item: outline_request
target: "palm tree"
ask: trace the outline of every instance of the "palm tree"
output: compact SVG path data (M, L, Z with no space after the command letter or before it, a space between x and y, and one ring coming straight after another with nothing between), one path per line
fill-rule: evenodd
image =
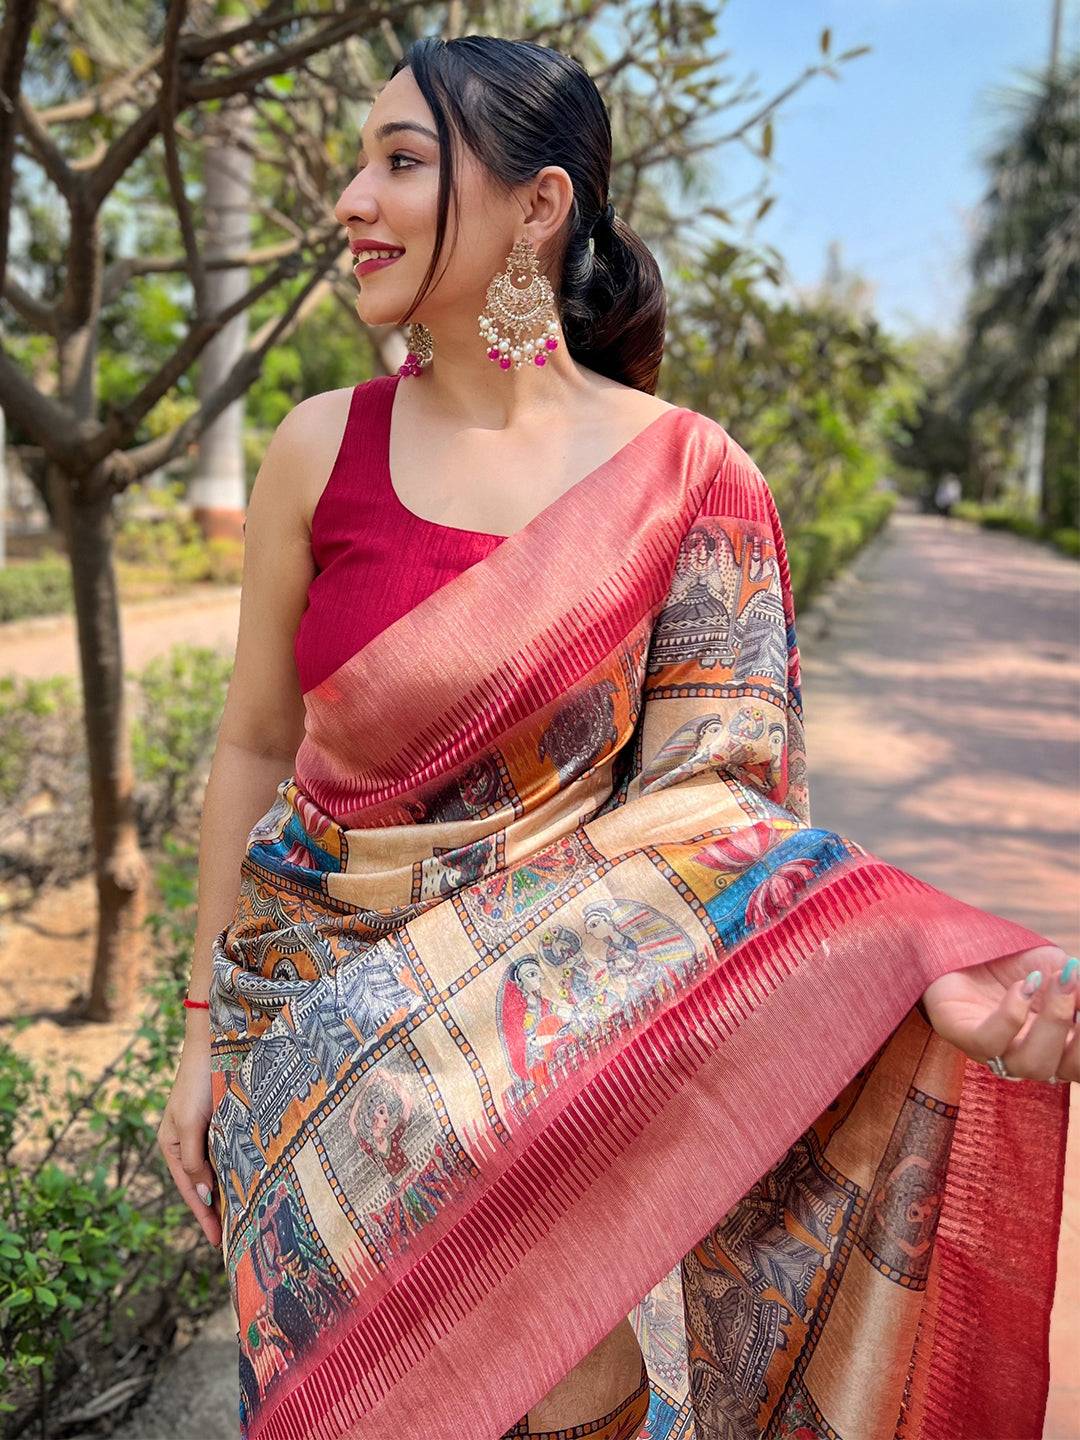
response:
M1002 106L1012 112L1004 134L983 160L992 178L982 203L982 225L970 259L975 286L968 309L969 393L973 406L991 399L1018 414L1035 412L1034 450L1041 455L1041 507L1044 514L1066 508L1075 497L1049 494L1052 462L1043 445L1047 414L1054 416L1068 405L1080 356L1080 210L1076 197L1076 177L1080 172L1080 55L1042 72L1024 71L1021 85L1001 91ZM1076 523L1066 515L1056 523Z

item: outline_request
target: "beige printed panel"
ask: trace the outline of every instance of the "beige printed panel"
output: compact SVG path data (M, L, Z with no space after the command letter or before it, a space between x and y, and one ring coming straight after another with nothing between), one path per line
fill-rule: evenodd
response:
M712 951L708 931L679 890L646 856L636 854L562 901L528 930L521 940L471 979L462 991L446 1000L447 1009L487 1079L494 1104L504 1119L512 1120L519 1108L556 1081L562 1065L572 1065L604 1025L613 1020L634 1024L685 983Z
M484 1100L505 1120L509 1115L507 1093L515 1083L515 1051L508 1050L500 1020L499 997L517 999L518 992L507 988L514 983L508 978L534 955L534 945L526 939L504 955L490 962L460 991L447 999L445 1008L450 1018L450 1030L441 1021L444 1037L439 1043L440 1056L451 1046L456 1055L453 1071L456 1083L463 1069L467 1081L470 1105L465 1107L467 1114L473 1114L472 1105L476 1106L476 1118L481 1121L485 1113ZM515 1021L524 1010L521 1004L512 1007ZM428 1038L433 1045L435 1038L433 1030Z
M646 789L660 777L673 778L718 765L755 766L765 771L772 765L778 774L786 733L785 712L773 693L749 684L747 693L732 695L708 694L686 697L653 697L644 708L641 787Z
M453 903L447 899L409 922L404 929L435 991L440 994L483 964L478 946L471 940Z
M692 836L745 826L750 821L747 812L730 787L714 771L707 771L667 788L634 798L628 803L587 823L584 828L587 837L601 854L613 859L644 846L681 842Z
M888 1043L890 1050L896 1058L893 1065L874 1065L853 1107L833 1132L825 1149L825 1157L836 1170L867 1192L871 1189L901 1110L925 1048L927 1027L916 1012L911 1012Z
M897 1285L878 1273L857 1246L852 1251L829 1313L828 1320L804 1372L803 1381L829 1424L838 1435L863 1440L894 1440L906 1374L906 1364L891 1367L882 1363L882 1357L910 1355L925 1293Z
M312 1228L342 1271L350 1277L357 1272L360 1251L357 1234L340 1201L335 1195L333 1185L324 1168L313 1137L295 1155L293 1165L311 1217Z
M450 1127L467 1149L470 1138L486 1127L482 1102L481 1077L476 1062L477 1047L453 1021L450 1027L442 1016L436 1013L414 1032L412 1039L428 1073L433 1091L437 1091L435 1102L441 1123ZM452 1032L452 1027L460 1031L456 1037Z

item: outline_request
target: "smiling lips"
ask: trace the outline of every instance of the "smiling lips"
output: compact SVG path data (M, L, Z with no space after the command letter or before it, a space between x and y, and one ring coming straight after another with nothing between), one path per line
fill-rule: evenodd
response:
M387 257L374 257L355 263L353 269L357 276L365 275L395 262L405 252L401 250ZM375 250L384 247L361 247L358 253L362 254L365 249Z

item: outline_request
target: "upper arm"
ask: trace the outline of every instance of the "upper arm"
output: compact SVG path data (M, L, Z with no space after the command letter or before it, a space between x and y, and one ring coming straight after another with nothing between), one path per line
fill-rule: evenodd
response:
M245 544L238 635L233 669L219 731L219 738L260 753L293 758L304 736L304 705L294 654L295 637L315 568L311 548L310 517L335 460L344 428L350 390L325 392L300 402L280 422L267 447L249 498L244 528Z

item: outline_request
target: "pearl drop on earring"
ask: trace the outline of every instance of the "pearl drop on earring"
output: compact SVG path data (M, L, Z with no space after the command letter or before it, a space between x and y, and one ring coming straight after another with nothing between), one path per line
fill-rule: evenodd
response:
M502 369L519 368L530 361L539 368L545 364L549 353L558 347L558 318L553 314L554 296L550 283L540 270L537 253L523 235L515 243L508 257L506 269L492 280L487 293L487 309L478 319L479 332L487 345L486 354L493 363L497 361ZM535 334L535 328L538 323L544 324L541 333ZM510 330L512 339L507 337L501 330Z

